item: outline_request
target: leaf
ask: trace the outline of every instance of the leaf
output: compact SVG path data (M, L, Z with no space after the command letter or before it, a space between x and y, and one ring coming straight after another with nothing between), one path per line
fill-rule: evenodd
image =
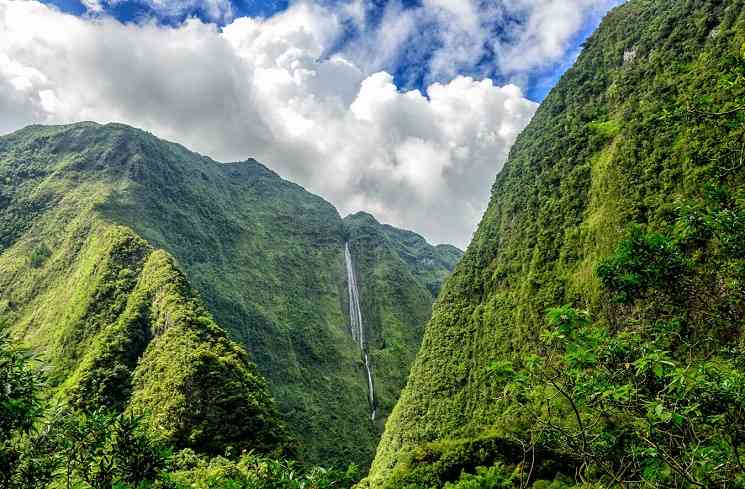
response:
M657 417L661 417L664 410L664 406L660 403L655 407L654 411L657 416Z
M663 377L664 373L664 369L662 365L663 364L658 364L654 367L653 371L656 377L660 378Z

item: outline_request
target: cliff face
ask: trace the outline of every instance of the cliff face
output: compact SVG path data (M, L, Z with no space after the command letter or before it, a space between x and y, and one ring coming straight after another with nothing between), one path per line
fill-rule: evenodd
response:
M273 436L281 432L278 411L287 424L302 459L323 464L350 463L369 464L383 424L370 423L366 381L357 347L349 334L344 246L351 232L331 204L280 177L254 160L221 164L133 128L117 124L81 123L54 127L33 126L0 138L0 320L46 357L54 371L54 389L61 397L94 406L102 404L118 408L162 406L166 410L160 419L173 439L200 439L209 451L219 452L222 445L237 445L231 437L255 438L257 447L271 448ZM390 337L386 358L374 374L388 411L398 395L430 311L433 297L453 259L423 268L424 291L405 304L388 295L394 276L378 280L374 299L363 289L362 300L388 304L386 314L404 319L386 322L384 334L370 311L377 344ZM230 395L192 389L210 368L239 383L222 386ZM261 431L264 423L278 423L263 440L225 424L236 413L243 413L233 422ZM187 406L193 406L204 419L193 420L201 435L178 424L189 416ZM399 264L403 273L415 273L416 260ZM358 275L361 287L368 287L367 268ZM154 285L168 268L168 283ZM172 399L163 389L166 384L175 388ZM365 248L355 245L352 254L366 253ZM363 260L375 269L377 257ZM169 377L165 385L156 380L160 374ZM207 403L214 396L219 405Z
M519 137L493 187L491 201L472 243L442 290L403 394L389 419L367 482L374 487L403 487L408 475L428 465L435 485L457 478L461 471L498 460L523 456L511 454L504 403L497 403L504 385L486 368L495 361L516 360L535 350L547 308L569 303L612 325L642 318L651 311L676 311L692 335L715 331L717 345L729 344L740 336L743 320L742 262L737 253L719 254L727 240L740 233L743 201L745 115L745 4L740 0L632 0L611 12L585 45L580 57L542 104L531 123ZM716 209L736 216L726 238L715 234L681 246L683 254L692 260L690 278L676 277L687 291L673 302L666 294L651 294L620 308L599 278L597 268L635 228L678 237L692 209ZM712 192L727 196L712 204Z

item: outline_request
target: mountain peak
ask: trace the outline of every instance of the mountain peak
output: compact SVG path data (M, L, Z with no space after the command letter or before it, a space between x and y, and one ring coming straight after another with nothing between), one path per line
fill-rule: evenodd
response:
M28 342L41 351L64 319L66 349L55 347L50 360L62 380L87 350L94 331L116 332L118 308L98 314L101 298L90 298L75 287L81 275L100 281L101 289L122 284L128 287L113 295L124 304L137 282L129 243L141 240L144 248L165 251L185 279L184 288L193 286L214 322L253 356L259 372L267 379L292 434L302 442L304 460L369 465L385 418L405 381L407 370L418 347L422 328L430 315L433 293L451 269L430 257L436 249L409 250L404 246L389 246L385 235L391 231L366 212L342 220L335 206L280 176L252 158L223 164L128 125L84 122L62 126L33 126L0 138L0 290L14 293L13 305L0 293L0 321L31 335ZM356 342L342 336L347 310L345 306L344 242L353 227L369 238L354 240L353 249L360 287L361 303L370 333L370 353L377 357L376 392L380 387L380 419L370 424L364 379L351 359L360 356ZM111 225L127 231L128 239L109 254L121 260L121 271L90 265L95 258L84 258L81 249L99 258L101 243L109 243ZM67 294L71 289L85 297L85 306L68 313ZM393 297L393 287L400 288L404 276L407 303ZM119 392L121 378L115 377L110 391ZM392 342L400 346L396 351L385 348ZM136 368L139 355L132 355L132 368ZM370 302L388 296L384 305ZM91 362L99 362L98 355L90 354ZM36 309L39 296L46 305ZM72 313L81 310L86 314L81 318ZM95 376L90 389L100 384ZM232 427L221 433L230 437Z
M380 222L371 214L367 212L363 211L358 211L348 215L343 219L350 221L361 223L380 224Z

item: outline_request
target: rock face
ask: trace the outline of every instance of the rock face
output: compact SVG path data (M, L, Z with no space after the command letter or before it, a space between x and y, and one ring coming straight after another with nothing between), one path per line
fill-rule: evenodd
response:
M367 284L386 284L365 275L364 267L378 267L377 257L356 256L366 251L354 237L356 227L345 224L332 204L283 179L254 160L221 164L133 128L117 124L80 123L66 126L33 126L0 138L0 320L47 358L54 372L54 391L62 398L119 408L163 406L162 420L173 440L197 440L204 451L219 452L222 445L236 445L233 435L269 450L280 446L279 438L295 438L295 448L303 460L328 464L356 462L364 466L370 462L385 416L397 397L420 340L436 290L461 253L446 247L447 260L421 265L416 257L395 263L401 273L417 274L415 285L426 291L399 305L383 287L368 297ZM358 270L363 312L377 352L383 343L391 344L373 375L382 410L376 423L370 422L367 381L358 348L350 335L344 249L348 239ZM211 369L233 382L224 392L192 389ZM179 424L187 411L197 406L202 419L193 421L201 433ZM179 393L167 400L157 376L166 375ZM396 320L381 317L374 308L380 302ZM422 248L438 256L438 249L421 241ZM230 421L255 434L225 427ZM232 434L217 435L224 428Z
M407 384L387 424L367 483L373 487L404 487L409 474L428 466L432 487L457 478L461 471L509 457L510 445L494 433L504 433L504 413L496 407L502 387L486 367L495 360L514 359L534 350L547 308L568 303L591 311L595 317L616 321L642 316L645 307L667 308L662 297L649 297L642 303L620 309L612 305L595 272L600 261L611 254L633 225L665 234L680 225L684 207L706 206L710 188L729 188L727 211L740 216L745 172L742 155L745 133L745 9L744 1L631 0L611 12L587 42L575 66L564 75L515 144L503 171L496 178L490 203L472 243L439 296ZM700 310L726 310L729 328L717 341L739 337L743 324L743 292L735 261L720 262L712 251L723 245L711 236L687 249L705 280L687 290L683 313L692 332L714 329ZM696 298L716 296L710 303Z

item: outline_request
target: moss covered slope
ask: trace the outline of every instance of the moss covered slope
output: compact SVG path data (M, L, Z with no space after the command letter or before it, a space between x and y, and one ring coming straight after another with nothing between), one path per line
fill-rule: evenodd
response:
M85 410L104 408L150 414L153 431L175 446L193 448L204 453L222 453L228 447L271 453L283 453L290 448L288 433L266 383L242 347L227 338L225 331L216 325L169 255L163 251L155 251L128 228L96 223L87 239L79 235L80 227L54 250L16 260L2 260L3 321L26 333L27 339L50 361L57 398ZM70 250L65 247L77 238L84 239L79 250ZM38 279L59 273L64 276L45 282ZM22 297L28 291L33 297Z
M504 168L494 183L491 202L471 245L441 292L407 385L388 422L368 481L374 486L402 487L394 482L424 463L452 477L490 457L484 451L494 433L509 431L503 405L496 402L502 385L486 368L494 360L513 359L533 349L547 308L566 303L589 309L597 318L612 314L633 319L645 316L641 307L611 308L595 272L600 261L611 254L633 224L664 234L675 226L685 203L702 203L711 184L729 188L734 195L742 195L745 173L742 156L745 141L745 4L742 0L632 0L611 12L586 44L575 66L565 74L517 141ZM742 304L743 292L735 269L708 259L706 240L690 252L708 278L689 292L688 312L697 295L708 296L707 289L720 287L729 300ZM704 314L687 314L691 329L705 330ZM742 310L730 309L730 326L742 330ZM663 299L651 297L644 306L661 310ZM700 307L719 307L713 302Z
M255 409L266 400L258 376L223 395L213 405L208 402L219 390L191 390L191 402L202 398L201 418L191 420L190 431L179 424L188 413L179 411L177 395L210 371L247 373L242 354L214 333L212 318L252 356L275 398L304 459L327 464L355 462L365 465L371 460L382 426L370 423L366 384L359 352L349 334L343 249L350 230L330 203L281 178L254 160L221 164L133 128L117 124L82 123L55 127L32 126L0 139L0 318L49 358L60 393L82 404L124 407L131 403L148 408L152 403L168 411L161 413L173 438L231 443L235 433L216 433L225 413L239 412L234 401L246 402L241 409ZM429 314L433 296L458 252L447 248L446 259L436 266L419 269L414 259L402 273L417 274L416 293L405 305L388 296L374 299L388 304L386 314L406 319L386 322L386 333L397 347L388 349L374 380L391 407L398 393ZM170 376L169 386L155 382L156 371ZM155 267L153 260L163 252L173 260ZM272 417L268 412L257 417L255 430ZM185 368L177 369L171 358L179 358ZM368 282L366 272L358 277L362 286ZM365 249L354 248L355 261ZM197 294L204 305L192 304ZM172 400L165 390L175 389ZM387 294L385 286L374 293Z

